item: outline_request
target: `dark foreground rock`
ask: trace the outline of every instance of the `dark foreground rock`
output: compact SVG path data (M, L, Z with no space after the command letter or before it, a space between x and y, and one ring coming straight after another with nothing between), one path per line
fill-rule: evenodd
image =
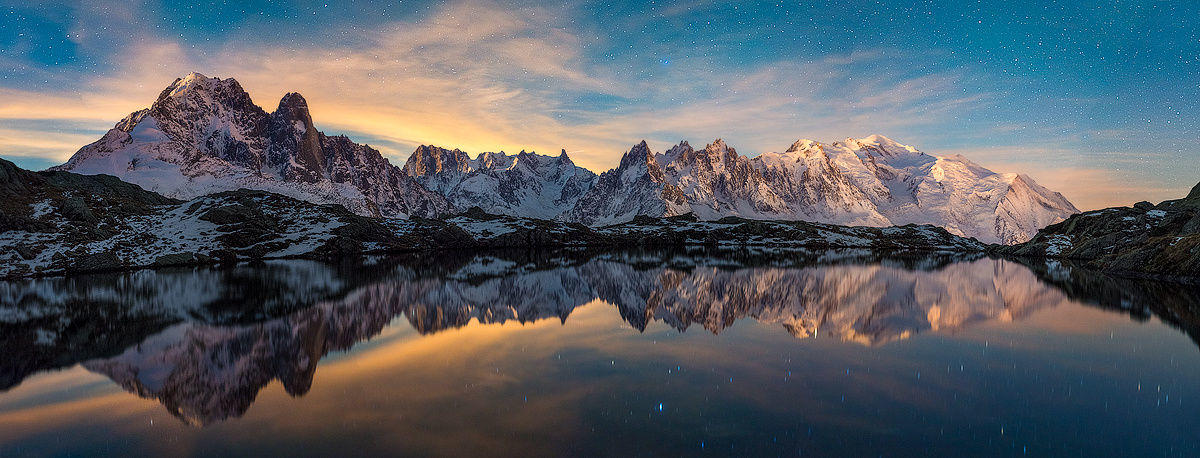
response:
M1146 202L1141 202L1131 207L1117 207L1077 214L1060 223L1043 228L1031 241L1018 245L993 248L996 253L1031 258L1044 258L1070 260L1077 266L1125 276L1165 279L1189 282L1200 282L1200 183L1185 198L1165 201L1156 205Z

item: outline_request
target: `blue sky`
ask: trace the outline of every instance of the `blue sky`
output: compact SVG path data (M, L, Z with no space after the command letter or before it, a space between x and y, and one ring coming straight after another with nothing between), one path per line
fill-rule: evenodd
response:
M1200 34L1193 18L1200 17L1200 1L1059 2L723 2L715 1L542 3L468 2L49 2L0 0L0 155L32 169L57 164L130 112L148 105L162 88L189 71L236 79L269 111L286 91L299 91L309 99L318 128L374 145L399 164L418 143L457 147L472 152L528 149L552 153L565 147L580 164L599 171L615 165L624 151L644 137L659 151L683 138L700 145L720 136L745 155L784 149L799 137L827 141L879 133L937 155L962 154L995 170L1025 172L1086 208L1179 197L1200 179Z

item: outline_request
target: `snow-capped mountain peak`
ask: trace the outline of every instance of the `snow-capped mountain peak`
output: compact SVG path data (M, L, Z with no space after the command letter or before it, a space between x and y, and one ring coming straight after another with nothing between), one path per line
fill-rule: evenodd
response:
M453 208L440 195L429 192L409 178L370 147L354 143L343 137L327 137L315 128L305 99L296 92L284 96L275 112L269 114L255 103L235 79L208 78L196 72L174 80L149 108L132 113L97 141L82 148L65 164L55 168L85 174L110 174L171 197L187 199L215 192L244 188L265 190L320 203L339 203L360 214L394 216L422 215L429 216L451 212Z
M722 153L728 150L729 148L727 144L721 138L717 138L712 142L705 146L705 151L711 153Z
M670 163L681 156L694 154L694 150L686 140L682 140L680 143L667 150L666 152L658 154L655 158L658 163L663 164Z
M644 140L636 144L624 155L622 157L618 168L626 168L650 162L652 160L653 156L646 141Z
M862 144L869 144L878 145L884 147L888 147L908 149L912 149L910 146L904 145L889 138L883 135L877 134L873 134L861 139L850 139Z
M711 143L705 146L704 153L712 163L713 167L720 168L728 161L736 161L739 156L734 148L728 146L722 139L718 138Z
M560 166L570 165L574 165L574 163L568 154L565 148L561 150L560 155L556 158L557 162Z
M182 95L191 89L201 88L209 83L209 78L197 72L192 72L182 77L177 79L169 86L165 92L168 97L176 97Z
M785 152L789 153L798 152L818 151L822 146L819 142L808 139L799 139L790 146Z

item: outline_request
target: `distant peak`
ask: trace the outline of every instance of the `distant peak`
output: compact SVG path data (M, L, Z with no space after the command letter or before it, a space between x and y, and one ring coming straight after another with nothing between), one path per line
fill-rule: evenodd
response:
M289 92L281 99L280 103L280 107L287 106L302 106L307 107L307 103L305 98L301 94L297 92Z
M522 150L515 155L515 159L510 166L515 166L518 164L526 164L535 167L540 163L539 157L535 152Z
M197 72L191 72L181 78L177 78L167 89L169 96L175 96L186 93L191 90L205 86L209 78L204 75Z
M878 134L874 134L860 139L847 139L846 143L849 145L868 145L879 149L891 155L908 153L917 154L923 154L914 147L900 143L888 137Z
M206 76L198 72L190 72L184 76L177 79L177 83L184 84L189 84L194 82L209 79Z
M690 144L685 140L679 142L677 145L672 147L668 152L672 154L685 152L694 150L693 149Z
M711 152L719 152L728 149L728 147L724 141L720 138L716 138L711 144L706 145L705 150Z
M557 159L560 164L573 164L573 162L565 149L561 149L560 154Z
M313 123L306 100L298 93L292 92L286 94L280 101L276 110L273 116L279 116L289 120L297 120L303 123L306 130L312 127Z
M414 153L423 154L441 153L446 152L450 152L450 150L431 144L427 145L422 144L417 147Z
M795 142L788 148L786 152L794 152L811 149L819 145L819 142L809 139L800 139Z
M621 166L626 166L630 164L630 162L645 162L652 161L653 158L646 141L642 140L641 142L635 145L622 157Z
M899 144L899 143L885 136L878 134L873 134L867 137L857 140L862 143L875 144Z
M235 79L231 78L224 79L206 76L197 72L192 72L181 78L177 78L165 89L161 92L156 102L166 99L181 99L190 94L210 94L220 92L235 98L249 100L249 96Z
M735 156L737 151L733 148L728 146L721 138L717 138L713 143L706 145L704 152L711 156L723 155L724 156Z

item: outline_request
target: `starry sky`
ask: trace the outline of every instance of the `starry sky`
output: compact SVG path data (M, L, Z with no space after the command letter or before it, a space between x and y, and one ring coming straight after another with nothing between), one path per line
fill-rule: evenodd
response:
M239 80L258 104L271 111L285 92L298 91L308 99L317 128L373 145L399 165L419 143L461 148L468 152L533 150L554 155L564 147L580 165L599 171L615 166L623 152L642 138L659 151L685 138L696 146L720 137L746 155L783 150L800 137L827 142L878 133L937 155L961 154L992 169L1026 173L1085 209L1180 197L1200 179L1200 1L929 1L743 2L739 1L621 2L232 1L211 2L0 0L0 156L36 170L60 163L132 111L148 106L171 81L192 71Z

